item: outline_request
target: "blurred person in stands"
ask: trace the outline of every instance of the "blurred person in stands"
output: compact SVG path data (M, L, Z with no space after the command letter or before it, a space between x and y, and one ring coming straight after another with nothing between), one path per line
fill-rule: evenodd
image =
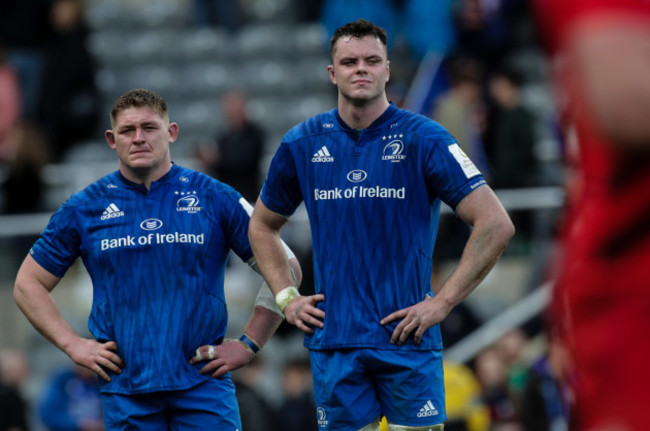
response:
M21 102L21 116L26 119L33 120L37 118L38 102L43 74L44 57L48 41L52 34L48 16L52 0L1 0L0 5L0 41L5 47L7 60L17 73L19 79Z
M573 0L547 0L535 2L540 23L551 57L558 89L558 100L573 147L562 230L560 264L555 285L549 322L551 335L558 338L569 353L564 374L570 376L576 398L575 410L571 415L571 429L578 431L640 431L650 429L650 416L647 405L650 398L650 339L647 332L650 326L650 140L650 3L646 0L602 0L589 2Z
M523 394L526 383L526 376L529 366L529 362L526 356L526 350L528 346L528 335L520 328L516 327L508 330L502 335L498 339L495 346L503 361L506 368L506 377L509 393L518 411L519 409L519 402Z
M179 125L170 121L166 101L151 90L135 89L122 94L115 102L110 114L111 128L105 132L106 142L117 153L118 169L71 196L52 217L24 260L16 276L14 295L17 304L36 329L77 364L93 371L99 376L106 429L149 429L153 428L190 429L241 429L241 424L232 381L228 372L247 364L271 336L284 317L263 285L251 317L238 340L223 340L228 319L224 288L225 267L231 250L254 269L256 265L247 235L251 206L231 187L199 172L179 166L171 161L170 146L178 137ZM78 257L82 259L93 283L93 303L89 319L90 339L79 335L64 318L51 293ZM300 268L289 249L288 255L296 281L300 281Z
M565 354L564 349L558 344L557 340L549 339L547 350L542 356L532 363L527 372L524 390L520 401L520 414L522 426L525 431L561 431L568 430L570 409L573 401L571 389L567 383L562 381L561 376L558 372L562 366L564 360L561 356Z
M216 147L199 147L198 157L207 168L210 174L221 181L230 185L240 192L247 201L253 203L257 197L261 186L260 163L264 153L265 135L263 129L249 118L246 107L246 99L243 93L239 91L230 91L223 95L220 102L221 110L226 120L226 130L217 136Z
M514 43L513 32L514 26L510 19L510 10L513 4L524 3L518 0L513 1L505 0L458 0L455 5L455 19L458 42L457 52L479 59L485 67L488 74L491 70L492 65L500 64L510 53Z
M481 395L482 401L487 407L490 413L491 431L505 431L518 430L518 412L514 401L511 396L509 389L507 375L507 364L496 347L491 346L480 351L474 360L474 371L481 386Z
M44 65L43 76L39 100L38 117L44 128L50 147L51 155L55 161L64 160L67 153L74 145L93 136L97 131L99 115L99 95L95 82L96 65L87 47L87 39L89 31L86 25L84 15L84 4L82 0L53 0L50 17L53 33L48 42Z
M5 164L6 170L6 175L0 184L1 199L0 214L14 215L36 213L46 210L46 197L47 187L42 171L50 160L46 141L41 129L36 123L25 120L14 126L7 140L7 145L10 150ZM7 239L11 246L12 265L18 268L38 234L26 234L13 236Z
M104 431L104 427L101 401L98 380L96 374L87 368L74 364L58 370L52 375L46 385L46 389L39 403L39 411L41 420L48 430L53 431Z
M8 214L22 214L38 212L45 209L45 196L46 186L42 176L42 170L50 160L46 140L40 127L32 122L23 121L12 128L7 139L7 145L9 149L6 162L7 170L7 175L0 186L3 196L4 204L1 213Z
M0 41L0 162L5 161L8 157L11 147L8 142L11 132L21 117L21 96L17 72L11 64L7 61L4 47Z
M523 74L508 65L496 68L489 78L488 84L491 100L485 125L483 140L490 169L491 182L495 189L504 189L533 187L541 185L541 164L535 152L537 141L537 120L531 111L523 104L522 98ZM531 239L536 230L534 226L535 216L531 211L516 211L511 215L519 233L512 243L512 250L529 250Z
M262 377L265 372L263 356L258 355L245 367L240 368L233 373L233 379L235 386L235 390L242 421L242 429L249 431L265 431L269 429L274 420L272 408L263 391Z
M446 418L443 382L442 345L439 323L468 296L494 266L515 230L506 212L471 160L462 152L456 139L431 119L396 107L387 100L385 88L390 76L386 31L363 18L338 28L330 40L329 79L338 88L338 107L300 123L286 134L275 155L251 219L249 234L258 264L288 321L306 333L305 346L309 349L320 425L330 430L378 430L381 416L386 416L390 430L441 429ZM292 283L289 267L281 255L280 230L303 201L311 224L316 295L303 296ZM473 230L457 267L441 286L431 286L432 258L441 202L445 201Z
M0 431L27 431L29 427L27 416L28 416L28 406L22 394L29 373L29 369L26 356L20 351L13 348L4 348L0 350Z
M290 360L282 366L281 384L283 392L283 398L282 402L275 412L275 429L286 431L315 431L319 430L316 408L313 395L313 388L311 382L311 373L308 359L297 358Z
M493 72L489 79L489 92L492 102L489 109L484 138L485 147L490 166L491 178L492 183L495 188L510 188L533 187L539 185L539 162L535 153L536 137L536 120L533 114L523 103L521 89L524 83L522 74L513 68L504 66Z
M434 103L433 109L430 116L448 130L458 140L461 147L471 160L473 160L482 173L487 176L489 171L482 139L482 132L485 121L485 105L482 95L482 66L480 62L473 58L459 56L451 58L445 63L450 83L449 89L438 96Z

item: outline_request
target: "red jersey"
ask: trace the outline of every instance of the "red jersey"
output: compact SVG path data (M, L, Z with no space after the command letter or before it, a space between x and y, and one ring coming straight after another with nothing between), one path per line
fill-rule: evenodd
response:
M575 385L576 397L575 426L577 430L615 429L625 431L650 430L650 411L647 406L650 401L650 141L645 154L626 152L600 137L588 113L579 82L572 80L573 70L563 70L560 86L571 100L564 116L576 132L578 147L575 176L570 183L562 237L563 259L555 289L552 314L574 359L577 381ZM650 0L537 0L535 6L549 47L556 58L561 57L576 24L596 26L606 24L608 20L624 17L650 25Z

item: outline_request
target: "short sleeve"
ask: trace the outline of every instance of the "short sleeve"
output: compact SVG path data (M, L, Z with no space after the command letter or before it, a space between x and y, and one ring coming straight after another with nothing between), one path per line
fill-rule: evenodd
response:
M288 144L282 143L273 158L264 184L260 196L263 203L271 210L279 214L287 217L291 215L300 204L303 199L299 184L296 165Z
M61 278L80 254L80 236L75 215L75 209L66 201L51 218L46 227L30 250L30 254L41 266L54 275Z
M477 188L486 184L484 177L475 165L463 151L455 139L449 137L444 139L428 140L424 143L425 159L424 173L430 192L439 197L453 209L470 193Z
M240 194L230 187L228 191L223 194L223 204L221 207L223 211L222 222L222 226L224 226L224 234L228 241L229 247L245 262L249 260L253 255L248 236L248 228L250 220L250 216L245 205L251 205L242 198Z

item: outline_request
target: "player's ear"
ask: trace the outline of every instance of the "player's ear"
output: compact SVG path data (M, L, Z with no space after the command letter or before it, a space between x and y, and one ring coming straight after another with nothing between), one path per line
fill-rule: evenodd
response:
M115 149L115 136L113 130L110 129L105 131L105 138L109 146L113 149Z
M386 63L386 82L389 82L390 76L390 61L387 60Z
M332 65L328 65L327 68L330 81L335 85L337 84L335 74L334 66Z
M177 139L179 131L179 127L177 123L174 122L169 124L168 128L169 138L169 142L171 143L175 141Z

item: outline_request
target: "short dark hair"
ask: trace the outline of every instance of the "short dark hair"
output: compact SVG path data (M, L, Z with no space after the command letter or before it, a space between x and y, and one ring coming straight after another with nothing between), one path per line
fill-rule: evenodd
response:
M522 87L525 83L525 78L523 73L517 68L509 64L505 64L500 66L493 72L492 77L495 78L501 78L506 80L513 86L518 88Z
M353 22L348 23L336 29L330 40L330 59L333 60L334 48L338 40L343 37L351 37L361 39L366 36L374 36L387 48L387 35L386 30L365 19L360 19Z
M134 107L150 107L162 117L168 119L168 109L166 101L159 94L147 89L132 89L121 95L115 102L110 113L112 126L115 125L118 115L125 110Z

